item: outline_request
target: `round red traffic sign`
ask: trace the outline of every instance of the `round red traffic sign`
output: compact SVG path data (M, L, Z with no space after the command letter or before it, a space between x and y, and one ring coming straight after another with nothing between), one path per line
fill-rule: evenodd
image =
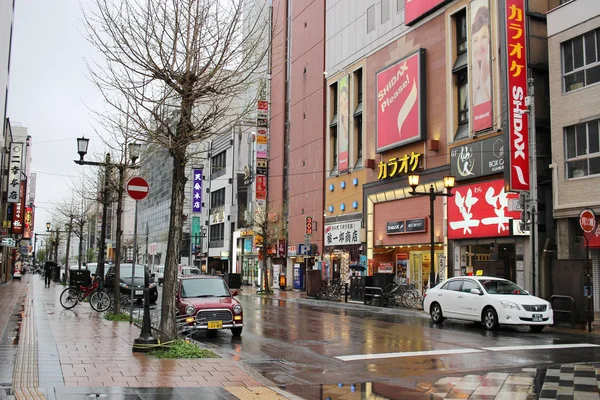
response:
M582 230L586 233L591 233L595 231L596 225L596 215L594 211L590 209L585 209L580 212L579 219L579 223Z
M148 182L144 179L140 177L135 177L130 179L126 186L129 196L135 200L141 200L145 198L148 194L149 190L149 186Z

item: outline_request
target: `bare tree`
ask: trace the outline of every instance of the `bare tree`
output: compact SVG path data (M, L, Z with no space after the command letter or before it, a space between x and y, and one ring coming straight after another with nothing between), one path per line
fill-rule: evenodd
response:
M268 203L266 205L260 206L250 212L246 212L246 221L248 226L251 227L259 245L260 259L260 268L263 273L261 283L261 287L264 293L270 293L268 276L270 276L270 265L266 261L274 253L276 253L279 242L287 237L287 216L286 207L284 204Z
M105 101L118 113L127 114L131 121L126 127L130 135L140 141L161 146L168 150L173 162L170 226L161 312L161 339L168 340L175 338L177 333L175 322L175 297L178 259L181 245L184 195L186 181L185 168L193 151L193 145L220 133L229 132L255 108L256 101L246 101L249 88L258 87L257 81L266 74L265 63L268 51L270 9L266 1L228 0L138 0L130 1L108 0L94 0L93 5L84 15L89 39L101 54L102 61L90 66L92 78L103 94Z

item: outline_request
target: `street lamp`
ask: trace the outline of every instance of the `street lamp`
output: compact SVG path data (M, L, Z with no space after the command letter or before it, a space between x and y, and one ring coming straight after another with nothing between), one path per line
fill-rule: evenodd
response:
M432 287L434 280L435 282L434 255L435 238L434 235L434 205L436 197L440 196L445 197L451 197L454 195L451 191L455 183L455 176L446 176L443 178L444 188L448 191L444 192L436 192L432 183L430 186L429 191L420 192L415 190L419 184L420 176L417 174L409 174L408 179L409 185L412 189L410 194L414 196L429 196L430 206L430 267L429 286Z

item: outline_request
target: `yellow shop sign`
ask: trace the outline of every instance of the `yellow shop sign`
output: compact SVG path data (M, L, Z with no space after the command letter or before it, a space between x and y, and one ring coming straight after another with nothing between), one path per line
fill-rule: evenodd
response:
M411 152L411 154L405 154L402 158L395 157L390 159L385 163L381 160L379 164L379 169L378 180L390 178L402 173L406 174L410 172L414 171L418 168L419 164L419 159L423 155L420 153Z

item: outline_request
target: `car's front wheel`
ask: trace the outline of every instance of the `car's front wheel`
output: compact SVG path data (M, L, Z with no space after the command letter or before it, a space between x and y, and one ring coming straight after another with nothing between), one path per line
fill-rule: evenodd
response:
M434 324L442 323L444 320L441 307L438 303L433 303L430 308L430 315L432 320Z
M546 326L542 325L531 325L530 328L531 331L534 332L541 332L544 328Z
M238 327L234 328L231 328L232 334L233 336L238 337L241 335L242 331L242 327Z
M493 308L489 307L484 310L483 315L483 322L485 329L489 330L493 330L497 329L498 325L498 317L496 312Z

